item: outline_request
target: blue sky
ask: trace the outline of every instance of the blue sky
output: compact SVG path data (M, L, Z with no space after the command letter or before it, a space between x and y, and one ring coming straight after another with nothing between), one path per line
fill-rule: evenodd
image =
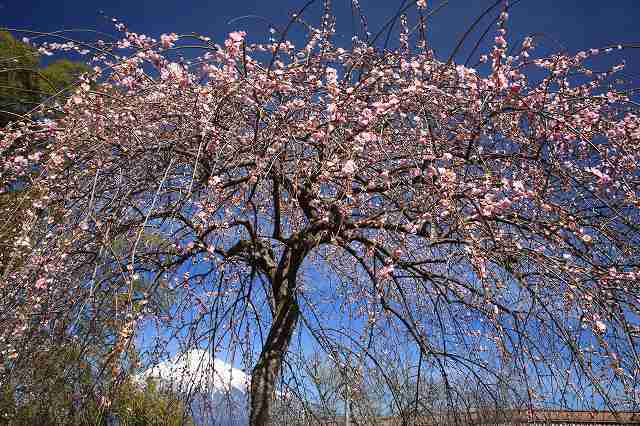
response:
M109 17L116 17L126 23L132 31L156 36L165 32L189 33L194 32L206 34L219 41L230 31L244 29L254 41L263 41L268 35L267 21L279 27L286 23L288 13L301 7L307 0L275 0L269 1L247 0L224 1L214 0L93 0L0 0L0 27L7 27L49 31L76 28L89 28L112 32L112 25L100 12ZM522 0L511 10L510 39L532 33L544 34L545 44L551 48L562 46L571 51L617 43L640 42L640 3L636 0ZM430 21L429 38L439 57L447 57L466 28L493 0L449 0L449 4ZM371 31L375 32L388 17L394 14L402 0L360 0L362 8L369 20ZM350 0L332 0L338 19L338 28L347 43L351 33ZM621 54L627 58L628 70L640 70L640 51L627 51ZM318 0L309 10L309 18L320 16L322 1ZM456 62L463 62L467 54L461 54ZM442 0L429 0L429 5L436 5ZM247 15L256 15L262 18L240 18ZM480 26L482 32L488 22Z

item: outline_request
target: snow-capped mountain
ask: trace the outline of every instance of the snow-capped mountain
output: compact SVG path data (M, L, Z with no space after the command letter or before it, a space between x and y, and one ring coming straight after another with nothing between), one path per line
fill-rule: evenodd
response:
M169 387L188 403L191 408L191 415L199 425L248 425L248 398L247 393L250 382L250 377L242 371L219 359L213 358L208 351L200 349L194 349L178 355L149 368L138 375L137 379L143 384L148 378L156 379L161 385Z
M162 382L170 383L181 388L191 388L195 390L216 390L222 392L238 391L245 393L250 383L250 377L242 371L219 359L214 359L207 350L200 349L194 349L177 355L171 359L162 362L144 371L138 377L144 381L148 377L159 379Z

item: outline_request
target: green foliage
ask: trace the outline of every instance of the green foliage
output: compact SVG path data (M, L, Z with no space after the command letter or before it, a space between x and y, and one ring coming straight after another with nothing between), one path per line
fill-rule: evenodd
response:
M39 58L36 50L22 42L15 40L11 34L5 31L0 31L0 125L4 125L9 121L16 118L18 114L26 112L29 106L37 102L40 97L35 71L39 63Z
M119 419L120 424L129 426L162 425L170 426L185 425L192 425L193 423L189 416L183 416L185 405L171 392L160 388L153 380L149 379L142 389L139 384L131 380L120 386L118 390L118 400L111 412Z
M85 64L64 59L52 63L43 68L40 64L40 57L37 50L31 46L15 39L9 32L0 31L0 126L3 126L27 112L42 102L56 95L58 100L63 99L66 94L65 90L71 87L80 74L89 71L89 67Z
M14 425L48 424L63 424L77 416L74 398L82 392L90 392L91 382L91 370L88 364L78 362L77 348L73 350L68 348L57 350L46 350L25 360L19 358L15 361L17 368L11 370L9 380L4 382L0 400L0 412L5 416L2 420ZM74 387L69 385L76 380ZM27 362L29 365L20 365Z
M73 80L74 80L83 73L88 71L88 68L84 63L72 62L66 59L61 59L40 70L38 84L39 82L39 88L43 94L53 95L69 87Z
M119 425L141 426L154 425L193 425L191 418L185 414L185 405L174 392L159 387L150 379L146 384L140 383L129 375L123 380L95 382L95 368L80 355L79 348L70 351L67 347L44 352L38 356L29 358L32 368L15 370L11 381L6 382L0 390L0 424L6 423L17 426L28 425L106 425L116 419Z

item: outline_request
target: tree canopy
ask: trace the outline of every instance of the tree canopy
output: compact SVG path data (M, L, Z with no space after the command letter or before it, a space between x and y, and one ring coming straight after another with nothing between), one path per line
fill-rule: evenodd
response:
M275 397L290 397L308 385L289 361L308 344L325 351L337 362L354 362L353 388L366 368L382 371L397 347L413 347L420 371L429 372L447 400L454 401L465 376L497 401L509 387L524 405L624 408L638 405L640 307L640 116L629 92L616 81L623 64L599 69L599 56L615 57L624 45L537 57L533 37L511 46L507 32L508 13L502 9L495 34L475 68L437 59L423 38L413 46L408 16L400 17L399 47L384 50L356 37L348 50L334 42L335 23L328 14L314 27L295 14L291 24L305 24L310 37L298 48L285 37L267 44L251 43L243 31L233 31L221 46L197 35L164 34L158 39L128 31L121 23L122 39L95 51L96 72L84 79L53 121L16 123L0 132L2 190L24 180L40 194L23 211L30 218L13 247L29 260L6 270L0 285L0 348L9 370L14 360L28 359L55 321L72 341L76 316L94 313L94 296L118 286L128 301L112 315L119 325L117 348L126 348L143 327L146 340L155 326L155 347L208 347L214 352L236 353L251 370L251 425L269 424ZM188 60L173 55L179 46L202 49L202 56ZM160 288L174 295L169 308L153 301ZM25 154L27 142L43 144L37 157ZM149 244L142 236L157 235L162 244ZM146 287L134 291L134 283L142 277ZM418 29L425 4L417 5Z

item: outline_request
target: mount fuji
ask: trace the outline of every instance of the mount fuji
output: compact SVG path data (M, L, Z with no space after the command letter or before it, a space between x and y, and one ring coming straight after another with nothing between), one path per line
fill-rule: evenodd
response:
M248 424L248 388L250 384L250 376L238 369L219 359L213 358L208 351L201 349L195 349L179 354L168 360L159 363L138 374L137 379L141 382L145 382L149 378L157 380L160 385L168 387L178 394L190 407L192 417L198 425L209 426L243 426Z

